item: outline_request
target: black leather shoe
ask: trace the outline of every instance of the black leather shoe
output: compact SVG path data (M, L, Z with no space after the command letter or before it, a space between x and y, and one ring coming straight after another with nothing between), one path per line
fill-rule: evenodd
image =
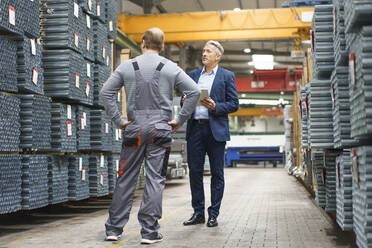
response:
M208 218L207 227L214 227L218 226L217 218L213 216L212 216Z
M194 213L191 218L183 223L183 225L187 226L190 225L202 224L205 223L205 217L199 214L195 213Z

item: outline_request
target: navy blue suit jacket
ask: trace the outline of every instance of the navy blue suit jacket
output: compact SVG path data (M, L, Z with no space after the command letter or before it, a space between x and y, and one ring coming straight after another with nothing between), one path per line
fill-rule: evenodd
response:
M230 136L228 118L228 114L237 111L239 107L239 103L238 96L235 84L235 77L233 72L224 69L219 66L210 92L210 96L216 104L216 110L209 110L209 123L213 136L216 141L222 142L230 140ZM202 69L197 69L190 72L189 75L197 84L201 74ZM192 121L194 118L194 113L190 118L187 123L186 135L186 139L188 139L190 133L194 124L196 124Z

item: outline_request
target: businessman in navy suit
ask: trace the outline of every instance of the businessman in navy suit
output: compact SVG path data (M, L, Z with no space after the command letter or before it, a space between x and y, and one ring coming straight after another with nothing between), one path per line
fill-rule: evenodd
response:
M230 140L229 126L228 121L228 114L237 111L239 104L237 90L236 90L234 73L219 67L218 64L223 54L224 50L220 43L216 41L208 41L203 48L202 61L204 67L190 72L190 77L197 83L200 90L208 90L209 97L202 99L187 123L186 137L187 143L187 156L188 160L190 184L192 197L192 205L194 212L191 218L183 223L185 226L205 223L205 202L203 182L203 176L205 157L206 152L210 159L211 180L211 205L208 209L208 216L207 227L214 227L218 225L217 218L218 217L224 190L224 153L226 141Z

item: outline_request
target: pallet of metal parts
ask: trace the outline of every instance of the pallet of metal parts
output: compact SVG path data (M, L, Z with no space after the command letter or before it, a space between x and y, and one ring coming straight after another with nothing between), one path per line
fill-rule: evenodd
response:
M97 5L96 0L77 0L77 1L82 8L84 12L92 16L96 16L97 14Z
M48 184L49 200L49 204L55 204L69 201L68 200L68 168L69 164L66 156L54 155L49 155L48 158Z
M108 156L106 155L100 154L102 155L94 156L90 156L89 161L89 184L90 196L98 197L108 195L109 193L108 167Z
M22 157L22 209L27 209L27 210L39 208L49 205L48 204L48 155L27 155L23 154Z
M95 19L100 21L101 23L105 23L106 15L105 10L106 12L105 5L105 0L96 0L96 15L94 17Z
M352 163L353 183L353 198L353 229L356 235L356 243L358 247L365 248L372 246L372 239L370 238L372 234L372 223L370 220L370 215L372 207L370 199L370 195L372 194L371 182L372 184L371 177L372 173L370 169L372 164L372 146L363 146L351 149L350 155Z
M22 174L21 159L21 155L15 154L0 154L0 179L1 177L0 184L1 193L0 196L0 214L5 214L15 212L21 209L21 204L22 196L21 198L22 186Z
M113 122L112 125L112 153L120 153L121 151L123 140L123 135L122 130L117 127Z
M93 17L86 13L82 13L83 19L83 33L82 31L83 38L83 53L82 53L85 59L91 61L89 62L93 62L95 61L94 48L94 41L93 22Z
M90 109L87 107L79 105L76 105L76 128L77 150L80 151L89 150L91 149L90 142L90 134L91 130L90 125Z
M347 231L352 230L353 226L353 216L352 193L353 195L352 186L352 163L350 155L350 150L343 150L341 154L336 158L336 189L337 201L336 220L338 224L343 231Z
M330 212L336 211L336 157L341 153L337 150L330 149L326 149L324 153L324 166L326 170L326 202L325 211Z
M349 72L350 91L351 131L351 135L353 138L357 138L361 140L366 140L370 145L372 134L372 60L372 26L364 26L358 34L357 37L352 44L350 48Z
M44 50L43 53L44 79L44 89L45 95L52 97L55 100L67 100L70 102L82 102L82 99L86 98L86 93L83 91L86 90L86 80L84 74L85 66L83 57L79 54L69 49L63 50Z
M41 17L40 21L41 33L41 43L45 49L71 49L79 53L83 53L83 37L82 32L83 26L82 19L82 11L80 6L73 0L41 0Z
M44 71L42 63L42 46L37 43L35 39L30 39L26 37L22 37L24 38L17 40L17 74L18 88L19 92L24 93L33 94L37 94L44 95Z
M20 99L15 96L11 96L1 93L0 94L0 121L1 125L0 132L0 152L19 152L20 136L20 127L21 129L20 120Z
M346 66L348 62L347 57L348 59L348 53L346 49L345 27L344 20L344 8L343 1L335 0L334 1L334 24L334 30L333 35L334 45L333 43L334 49L335 65L338 66Z
M99 64L95 64L94 67L94 99L93 103L95 107L103 108L104 106L102 101L103 100L99 98L99 93L103 86L105 84L109 77L110 76L110 72L107 66Z
M361 26L366 25L372 25L372 19L371 15L372 11L372 0L345 0L345 20L346 32L350 33L353 32L358 32Z
M111 152L112 150L112 123L110 119L106 114L104 110L91 110L90 114L91 116L90 122L91 126L91 149L97 151L104 151Z
M20 148L25 149L29 149L41 151L49 151L51 148L51 100L49 97L38 95L19 95L20 103L20 119L21 127L20 144Z
M82 78L86 80L82 82L81 81L80 87L83 91L84 92L84 96L80 99L80 103L81 103L88 106L93 106L94 94L94 67L93 69L94 64L87 60L84 60L83 69L83 76Z
M0 37L0 78L1 78L0 85L0 90L8 92L18 92L17 81L17 60L15 59L17 56L17 45L16 41Z
M68 196L69 200L74 200L74 201L86 199L90 197L89 186L89 155L72 155L68 157Z
M136 187L136 189L140 189L144 188L146 183L145 168L145 161L144 161L141 166L137 182Z
M115 154L108 156L108 171L109 189L109 193L114 193L115 188L118 176L120 175L118 173L120 169L120 156L118 155L113 155Z
M0 5L0 34L13 34L22 36L24 27L23 28L24 22L24 4L17 0L2 0Z
M301 115L301 147L306 148L308 147L308 117L307 92L308 84L306 85L301 87L300 92L301 90L301 100L299 107Z
M106 59L108 46L107 48L108 41L107 36L107 32L106 28L104 24L97 20L93 20L93 25L94 38L93 42L95 59L96 63L102 64L106 64Z
M311 150L307 149L305 149L305 151L303 154L304 169L305 171L304 182L309 185L311 185L313 180L312 171L313 171L311 157Z
M107 39L105 39L106 47L107 48L106 51L105 64L110 72L111 72L111 67L112 63L111 58L112 54L111 47L112 49L111 44L111 42Z
M316 202L319 206L324 207L326 206L326 187L325 182L326 184L326 177L325 179L326 174L326 170L324 167L324 160L323 162L324 156L324 151L322 150L313 150L311 153L311 158L314 170L315 176L316 189L315 192L315 198Z
M106 18L105 22L107 26L108 33L108 37L111 39L115 39L116 38L117 28L117 22L118 10L118 6L115 0L105 0L105 12Z
M51 112L51 142L52 150L56 152L77 152L76 141L76 107L68 104L56 103L52 103Z
M21 5L24 5L24 33L27 37L32 38L40 38L40 5L39 1L22 1Z

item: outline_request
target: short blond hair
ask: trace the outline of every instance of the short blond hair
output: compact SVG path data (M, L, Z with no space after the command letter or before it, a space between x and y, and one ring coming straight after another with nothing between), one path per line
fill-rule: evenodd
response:
M156 50L160 52L163 48L164 44L164 32L160 29L156 27L152 28L151 28L146 31L145 32L142 37L142 40L145 41L145 47L148 49Z
M224 52L224 48L223 47L218 41L210 40L204 45L212 45L217 48L216 50L218 54L220 54L222 56Z

